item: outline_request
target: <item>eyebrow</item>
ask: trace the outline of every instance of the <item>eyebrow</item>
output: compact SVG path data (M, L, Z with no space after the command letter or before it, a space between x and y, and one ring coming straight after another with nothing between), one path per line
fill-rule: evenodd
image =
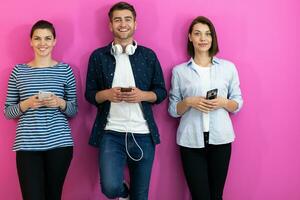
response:
M33 38L43 38L41 36L35 35L34 34ZM51 35L47 35L49 36L44 36L44 38L52 38L54 36Z
M133 19L133 17L131 16L126 16L123 18L128 19ZM122 17L114 17L113 20L120 19L122 19Z
M212 31L209 30L205 31L205 33L212 33L210 32ZM202 32L199 30L194 30L194 32Z

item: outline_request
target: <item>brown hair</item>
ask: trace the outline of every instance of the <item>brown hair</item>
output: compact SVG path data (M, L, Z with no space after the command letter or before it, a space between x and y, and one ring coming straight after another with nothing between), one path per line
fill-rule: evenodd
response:
M212 44L210 49L209 50L209 56L213 57L214 56L219 52L218 44L217 39L217 37L214 25L212 23L209 19L203 16L197 16L192 22L189 27L189 34L191 34L193 30L194 25L199 23L203 24L208 25L209 28L211 33L212 39ZM195 54L195 50L194 49L193 43L188 39L187 46L187 50L189 55L194 58Z
M133 6L130 4L126 2L119 2L115 4L110 8L108 15L111 22L112 21L113 13L116 10L127 10L131 11L132 14L134 18L135 21L136 17L136 12Z
M32 38L33 34L36 29L46 29L50 30L55 40L56 36L55 29L52 23L49 22L45 20L40 20L38 21L32 26L30 34L30 38Z

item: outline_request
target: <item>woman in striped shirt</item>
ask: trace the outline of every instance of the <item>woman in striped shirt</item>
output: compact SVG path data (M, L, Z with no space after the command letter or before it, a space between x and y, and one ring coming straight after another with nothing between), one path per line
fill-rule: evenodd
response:
M18 124L13 149L16 153L17 168L22 194L24 200L60 200L64 181L72 159L73 149L73 142L70 129L67 118L75 116L77 112L76 83L72 70L68 64L55 61L51 55L56 42L56 36L54 26L49 22L41 20L33 25L30 35L31 39L31 45L34 52L34 59L26 64L19 64L15 66L9 78L7 96L5 106L5 116L10 119L18 119Z

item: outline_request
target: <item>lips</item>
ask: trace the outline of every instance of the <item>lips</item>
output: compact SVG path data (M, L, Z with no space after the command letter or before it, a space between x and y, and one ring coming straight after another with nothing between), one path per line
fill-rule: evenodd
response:
M200 47L204 47L208 46L208 44L199 44Z

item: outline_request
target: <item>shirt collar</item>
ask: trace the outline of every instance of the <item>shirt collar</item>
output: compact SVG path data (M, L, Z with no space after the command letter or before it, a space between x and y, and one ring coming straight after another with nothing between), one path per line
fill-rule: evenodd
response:
M219 58L215 57L213 57L212 62L213 65L217 65L220 64ZM195 62L194 62L193 58L189 58L191 59L187 62L187 66L193 67L191 66L193 66Z

